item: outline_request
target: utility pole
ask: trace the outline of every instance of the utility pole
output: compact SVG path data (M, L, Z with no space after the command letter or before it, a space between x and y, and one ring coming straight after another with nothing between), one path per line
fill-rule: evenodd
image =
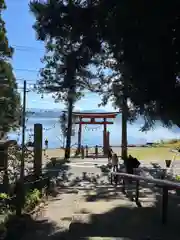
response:
M18 182L17 180L16 187L16 215L21 216L22 212L22 209L24 205L25 194L24 191L24 171L25 159L24 161L25 155L25 131L26 109L26 81L24 81L23 94L23 107L21 116L22 138L22 146L21 159L20 174L20 178Z
M26 125L25 127L26 115L26 91L27 93L26 89L27 87L26 80L24 81L23 92L23 104L22 117L21 121L22 119L22 145L21 160L20 178L20 179L23 184L24 178L24 169L25 161L24 163L25 151L25 131Z

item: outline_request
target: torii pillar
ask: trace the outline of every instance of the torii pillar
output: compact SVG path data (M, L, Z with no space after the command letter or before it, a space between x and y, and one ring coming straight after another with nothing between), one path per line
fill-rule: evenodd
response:
M81 117L79 123L78 136L78 155L80 153L81 147L81 140L82 136L81 138L82 132L82 119Z
M107 131L106 140L106 144L108 150L110 147L110 133L111 132Z
M106 118L104 118L104 125L103 138L103 150L105 156L107 153L108 148L107 147L107 131Z

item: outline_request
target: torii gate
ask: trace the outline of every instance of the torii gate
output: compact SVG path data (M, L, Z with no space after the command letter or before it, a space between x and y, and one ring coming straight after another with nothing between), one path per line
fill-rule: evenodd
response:
M79 124L78 137L78 151L80 151L81 145L82 129L82 125L90 125L95 124L100 125L104 125L103 136L103 148L104 156L105 154L106 156L109 145L109 140L110 134L108 130L107 132L107 126L108 124L112 124L115 123L111 120L107 120L110 119L115 119L116 115L118 114L117 112L101 113L91 113L73 112L73 116L79 120L75 121L75 124ZM96 119L103 119L103 121L96 121ZM86 120L89 119L89 121Z

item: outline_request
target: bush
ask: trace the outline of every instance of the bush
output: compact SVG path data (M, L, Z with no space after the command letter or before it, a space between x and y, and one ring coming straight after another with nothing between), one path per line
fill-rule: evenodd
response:
M4 202L4 212L6 212L4 220L0 223L0 239L12 239L16 238L14 237L15 235L17 239L19 238L23 231L26 231L27 220L30 218L28 214L24 215L24 214L21 216L16 216L14 211L10 210L10 209L6 202L7 202L11 199L10 198L7 194L3 193L0 193L0 199L3 204ZM40 203L41 199L41 192L37 189L35 189L28 192L25 197L25 203L23 211L27 213L33 210L36 206L36 205Z
M0 193L0 212L1 214L9 211L10 207L9 203L10 199L9 195L5 193Z
M24 211L27 212L31 211L32 210L36 207L36 205L40 203L41 197L41 192L37 189L35 189L29 192L28 193L25 198L25 202Z

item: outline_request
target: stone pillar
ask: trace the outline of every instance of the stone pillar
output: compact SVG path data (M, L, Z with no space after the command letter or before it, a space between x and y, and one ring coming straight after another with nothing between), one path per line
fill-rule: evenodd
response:
M42 124L35 124L34 127L34 173L36 178L39 178L41 176L42 172L42 144L43 136L42 131L43 133L42 128Z

